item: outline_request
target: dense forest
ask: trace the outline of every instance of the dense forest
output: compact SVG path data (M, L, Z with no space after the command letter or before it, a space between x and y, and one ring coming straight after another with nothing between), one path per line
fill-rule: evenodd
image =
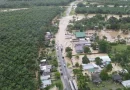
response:
M58 13L59 15L62 9L58 7L37 7L29 9L17 11L9 12L0 12L0 56L0 90L37 90L35 89L39 86L38 85L35 78L35 72L38 68L38 65L36 64L36 60L38 56L38 48L42 46L40 45L43 45L44 35L45 31L49 31L49 30L53 31L55 29L50 27L51 23L51 21Z
M61 5L65 5L69 3L71 1L75 1L73 0L0 0L0 8L11 8L22 7L26 7L39 6L49 6L52 5L50 6L55 5L53 6Z

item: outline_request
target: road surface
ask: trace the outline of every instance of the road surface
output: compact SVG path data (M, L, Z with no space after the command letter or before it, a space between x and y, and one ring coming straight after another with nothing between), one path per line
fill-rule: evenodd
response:
M58 32L56 36L56 50L58 61L58 62L60 65L59 69L60 68L59 72L60 70L63 74L61 77L62 83L63 81L64 90L72 90L70 85L69 81L73 80L72 79L69 72L68 73L68 69L62 54L61 49L63 47L64 48L65 39L65 35L67 26L69 23L69 21L73 19L73 18L74 17L69 15L71 11L72 7L77 1L74 2L73 1L67 9L66 12L66 16L61 18L59 24L59 28ZM62 47L61 46L62 44Z

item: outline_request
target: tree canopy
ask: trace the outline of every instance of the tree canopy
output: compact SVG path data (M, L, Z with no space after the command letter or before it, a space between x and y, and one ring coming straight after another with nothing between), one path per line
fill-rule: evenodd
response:
M83 59L82 57L82 62L83 64L87 64L90 63L89 58L88 60L87 55L84 55Z
M1 70L0 71L1 75L0 73L0 89L3 90L36 90L38 86L38 82L36 80L35 71L37 71L38 67L39 67L36 62L36 61L38 57L38 53L39 47L44 47L44 35L46 31L51 31L49 30L56 32L57 30L56 28L51 26L51 21L56 15L60 13L61 9L58 7L39 7L37 8L32 8L25 10L10 12L0 12L0 57L1 62L0 65Z

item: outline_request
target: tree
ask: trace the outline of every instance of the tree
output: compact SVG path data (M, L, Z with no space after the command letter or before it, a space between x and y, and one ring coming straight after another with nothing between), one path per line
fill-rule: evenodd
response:
M129 73L125 73L124 78L126 80L130 79L130 74Z
M109 77L108 73L104 70L102 70L100 74L101 79L104 80L108 80L109 78Z
M79 59L79 55L76 55L75 58L78 59Z
M84 53L90 53L90 48L86 46L84 46Z
M99 52L103 53L107 53L110 52L111 48L110 44L106 41L105 40L101 40L98 42L99 48Z
M67 52L72 51L71 47L66 47L65 51Z
M60 79L60 74L61 73L57 72L55 74L56 79Z
M107 65L106 69L107 71L111 71L112 69L113 68L111 63Z
M103 36L103 39L107 40L107 37L105 36Z
M97 44L96 43L92 43L91 46L93 49L94 50L96 50L97 46Z
M97 58L96 56L95 61L97 65L101 65L102 63L102 58L101 60L98 56Z
M66 57L70 58L71 60L72 56L72 52L70 50L68 53L67 51Z
M53 40L50 42L54 45L55 44L55 40Z
M84 55L83 59L82 57L82 62L83 64L87 64L90 63L90 62L86 55Z
M75 65L77 67L79 67L79 63L77 61Z

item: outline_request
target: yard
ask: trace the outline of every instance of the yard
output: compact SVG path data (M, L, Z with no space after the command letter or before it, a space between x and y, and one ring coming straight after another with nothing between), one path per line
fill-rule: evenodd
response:
M128 45L123 44L119 44L115 46L112 46L112 50L116 50L115 49L118 51L126 50L127 46Z
M111 81L104 81L98 86L97 86L91 82L88 83L88 85L91 89L92 90L116 90L118 88L122 88L124 87L120 84L115 83Z

